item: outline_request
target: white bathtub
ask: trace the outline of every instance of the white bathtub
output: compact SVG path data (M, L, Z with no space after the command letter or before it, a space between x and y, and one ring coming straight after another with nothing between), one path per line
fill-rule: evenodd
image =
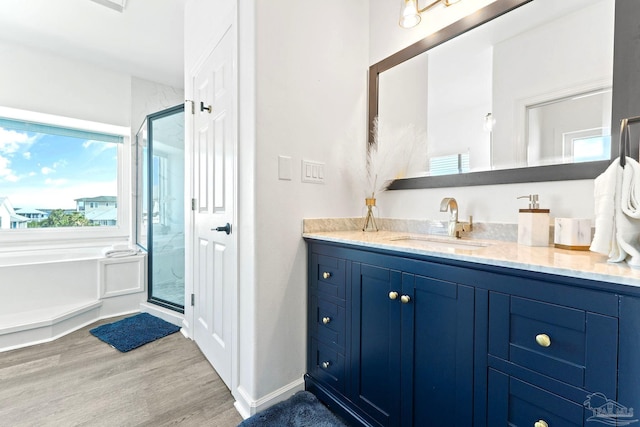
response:
M101 318L137 311L141 302L145 300L144 265L144 255L122 258L104 258L101 248L75 249L36 251L9 253L0 253L0 351L51 340Z
M55 263L69 261L94 260L103 257L101 248L83 248L79 249L42 250L36 251L8 252L0 253L0 268L24 265L32 265L50 263Z

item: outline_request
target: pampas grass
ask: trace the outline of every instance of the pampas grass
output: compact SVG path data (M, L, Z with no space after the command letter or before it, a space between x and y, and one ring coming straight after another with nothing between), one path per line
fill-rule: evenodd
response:
M400 128L384 124L376 118L374 122L372 141L365 149L366 155L363 160L358 153L343 157L343 159L353 159L343 169L344 174L352 187L366 198L375 198L380 193L388 189L393 180L406 177L408 173L426 170L426 134L417 131L413 125L408 125ZM353 145L342 147L348 149L353 149ZM363 147L356 146L360 154Z
M426 153L426 138L418 133L412 124L397 128L390 125L385 125L377 117L374 121L373 139L367 154L367 164L368 194L373 198L376 194L387 190L393 180L407 177L410 170L415 169L415 165L420 163L419 158L419 152L423 151ZM421 142L424 148L420 149ZM426 161L426 155L422 158Z
M356 193L362 194L365 198L375 198L380 193L386 191L391 183L396 179L407 177L409 173L426 170L426 135L422 132L418 132L413 125L398 127L384 124L376 118L371 143L365 142L369 147L351 143L342 145L342 149L351 153L341 153L340 162L344 163L346 159L350 159L349 163L344 165L342 171L348 183Z

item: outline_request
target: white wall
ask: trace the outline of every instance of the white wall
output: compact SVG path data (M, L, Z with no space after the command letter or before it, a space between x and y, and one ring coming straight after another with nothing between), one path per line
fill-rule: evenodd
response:
M490 134L483 129L483 117L491 111L491 97L492 51L491 47L484 47L471 52L466 52L461 56L459 51L435 48L430 54L429 69L428 107L429 113L427 118L428 128L427 137L429 157L469 153L471 170L486 170L490 168ZM465 58L462 64L461 58Z
M147 115L184 103L184 90L181 88L177 88L135 77L131 77L131 106L130 108L132 137L134 137L145 119Z
M8 107L122 126L130 126L131 86L130 76L101 68L95 66L17 45L0 42L0 56L4 65L0 69L0 79L3 83L0 93L0 105Z
M256 230L257 278L256 289L257 305L256 322L260 327L255 349L260 356L256 363L256 371L259 378L255 392L261 396L300 378L305 371L306 337L306 247L301 238L302 218L359 215L363 200L352 196L344 184L340 170L345 164L337 164L335 152L361 144L363 155L366 134L367 16L368 0L332 0L317 2L275 0L257 3L256 124ZM322 185L301 183L301 159L326 162L326 183ZM293 179L289 181L278 180L278 154L293 158ZM352 163L358 159L341 159Z
M541 208L550 208L552 217L594 217L593 196L593 180L574 181L549 182L472 187L389 191L379 195L378 202L380 215L399 218L432 219L447 220L447 214L439 212L439 204L442 197L456 197L460 206L460 220L472 214L476 222L486 222L517 223L518 208L527 207L521 201L516 200L517 195L540 194ZM369 64L373 64L450 23L487 4L492 1L470 0L458 3L446 9L439 7L425 15L422 23L413 29L407 30L400 28L397 24L399 6L397 2L385 0L370 0L370 29ZM514 52L512 60L514 64L519 62L520 52Z

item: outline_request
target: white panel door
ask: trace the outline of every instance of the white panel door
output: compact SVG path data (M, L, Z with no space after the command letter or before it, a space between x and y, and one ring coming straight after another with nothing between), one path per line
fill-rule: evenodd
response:
M206 357L226 384L231 388L232 356L232 325L237 288L237 239L233 225L235 202L235 169L237 153L236 106L235 34L232 27L215 48L194 77L194 97L195 115L194 119L193 186L195 203L194 220L194 339ZM224 228L229 223L230 233L215 230Z

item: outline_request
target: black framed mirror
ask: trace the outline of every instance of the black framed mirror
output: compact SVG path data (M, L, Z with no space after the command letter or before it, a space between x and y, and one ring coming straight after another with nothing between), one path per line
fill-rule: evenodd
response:
M553 83L563 88L539 89L546 97L528 97L532 105L542 105L553 99L578 98L586 94L600 94L603 90L609 90L608 104L604 103L607 111L599 114L607 117L600 126L607 129L602 132L599 144L602 152L599 159L595 161L584 160L576 162L562 160L557 164L533 163L537 166L529 166L520 159L512 168L503 163L497 168L493 163L484 170L476 168L464 173L417 176L395 180L388 189L406 189L450 187L531 182L588 179L593 179L603 171L618 152L617 140L619 132L618 125L620 118L638 114L628 107L630 95L624 92L612 82L629 81L629 76L620 76L628 72L628 59L617 50L614 55L614 42L618 46L631 37L625 28L618 28L618 18L616 17L615 36L613 25L613 0L606 0L607 16L611 26L604 35L594 40L605 39L610 45L606 53L609 70L602 72L585 85L586 78L574 77L579 82L568 90L565 83ZM369 135L373 135L375 120L381 111L380 96L385 91L379 86L390 70L396 70L426 52L432 53L461 39L463 34L466 38L474 37L473 31L485 30L488 26L519 14L528 18L528 23L538 28L545 26L545 22L536 22L526 8L566 8L558 12L566 15L589 8L572 7L567 3L557 1L545 4L545 0L499 0L371 66L369 70L369 113L368 117ZM595 8L606 1L594 0ZM638 157L636 145L632 150L632 156ZM515 123L516 119L500 117L503 122L510 120ZM617 0L615 6L617 15L621 0ZM602 62L591 58L589 63ZM522 104L523 111L531 105ZM519 29L521 35L525 30L521 25ZM503 39L510 37L502 34ZM520 132L525 125L520 125ZM517 69L513 74L518 75Z

